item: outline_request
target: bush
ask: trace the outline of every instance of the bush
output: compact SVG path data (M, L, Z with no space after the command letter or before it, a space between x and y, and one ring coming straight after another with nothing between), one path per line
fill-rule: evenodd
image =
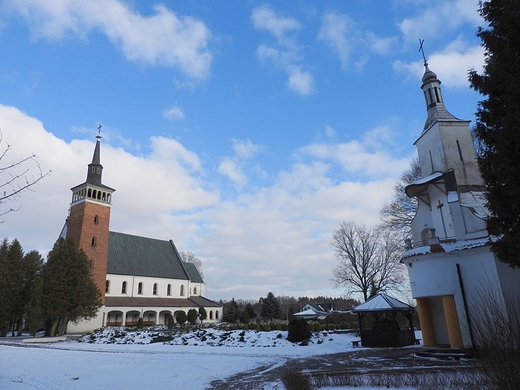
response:
M268 324L262 324L261 326L261 330L267 332L271 331L271 326Z
M167 319L167 325L168 329L172 329L174 325L174 320L172 315L170 314L168 314Z
M312 390L312 387L308 377L299 372L291 371L284 371L281 376L281 380L283 384L287 390Z
M260 330L260 327L258 323L254 322L255 323L250 323L248 327L249 327L250 330Z
M289 321L288 328L288 335L287 340L291 342L300 342L311 338L311 333L308 327L306 320L297 318L294 318Z
M142 317L140 317L137 322L137 329L143 329L144 327L144 321Z
M321 332L323 330L323 326L319 323L315 323L314 326L314 331L319 332Z
M183 324L187 321L187 314L183 311L178 311L175 316L176 316L175 318L177 322L178 323L182 325Z

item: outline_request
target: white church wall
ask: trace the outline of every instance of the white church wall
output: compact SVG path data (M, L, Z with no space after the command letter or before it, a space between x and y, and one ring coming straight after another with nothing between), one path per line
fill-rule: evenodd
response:
M187 280L161 278L127 275L107 274L107 278L110 282L110 288L106 296L156 297L165 298L184 298L188 297L190 282ZM122 288L123 282L126 282L126 293L122 294ZM153 287L156 282L157 284L157 294L153 294ZM171 285L171 295L167 295L168 285ZM139 283L142 283L142 293L138 294L139 288ZM184 286L183 291L184 295L181 295L181 286Z
M453 238L455 237L455 232L449 207L443 184L442 189L432 183L428 188L429 192L431 205L431 214L434 228L436 229L436 235L441 240Z
M103 323L103 307L98 313L96 317L88 321L81 321L76 324L72 322L68 322L66 334L81 334L88 333L95 329L101 328L104 324Z
M444 154L442 148L442 144L439 131L433 131L437 124L434 125L419 137L415 144L417 145L419 161L422 177L428 176L435 172L442 172L443 168Z

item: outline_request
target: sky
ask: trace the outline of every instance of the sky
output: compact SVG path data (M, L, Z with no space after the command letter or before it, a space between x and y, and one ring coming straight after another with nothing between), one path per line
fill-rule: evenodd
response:
M51 171L43 180L14 200L0 204L0 213L12 208L19 210L2 216L0 236L19 240L25 251L36 250L46 256L63 228L71 200L70 188L85 181L100 124L103 183L116 189L112 199L110 230L174 241L179 251L192 250L202 261L208 299L257 299L272 291L275 296L344 296L346 291L330 282L337 263L331 243L333 233L345 221L374 227L379 221L379 210L392 197L392 188L417 151L414 146L426 119L426 108L420 87L424 67L418 39L424 39L424 52L430 67L440 78L445 106L455 117L473 121L480 96L469 88L467 73L471 68L481 71L485 55L475 31L484 23L478 14L478 0L425 1L421 0L314 1L268 2L247 0L142 2L118 0L26 0L0 0L0 108L1 152L10 147L0 162L3 167L35 153L39 166L32 159L14 169L0 171L0 183L6 183L13 172L30 178Z

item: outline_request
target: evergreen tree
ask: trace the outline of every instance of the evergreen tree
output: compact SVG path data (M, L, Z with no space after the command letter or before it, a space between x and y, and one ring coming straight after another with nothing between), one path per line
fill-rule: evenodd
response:
M198 314L197 310L193 309L191 309L188 311L187 318L188 322L192 325L194 325L196 322L198 315Z
M274 296L272 292L269 292L266 298L262 299L261 313L261 317L268 320L272 321L281 317L281 310L280 305L278 301Z
M500 260L514 267L520 266L520 184L520 166L518 159L520 151L520 2L512 0L491 0L480 3L479 13L489 23L488 27L478 29L477 35L481 40L487 56L483 74L479 74L474 70L470 71L469 80L473 89L484 95L486 99L479 102L477 110L477 120L475 131L478 143L478 158L480 170L486 185L486 195L491 216L488 220L488 227L491 233L498 236L499 240L491 245Z
M47 261L43 268L42 274L43 282L42 309L46 324L46 336L53 336L65 334L67 323L71 321L94 318L101 303L101 294L91 277L91 262L83 250L77 248L73 240L60 238L49 253Z
M207 319L207 313L204 307L200 307L199 310L199 317L201 321L201 323L205 320Z
M238 309L238 305L234 299L233 297L232 299L226 306L223 317L223 321L226 322L232 323L236 322L236 314Z
M30 300L32 284L41 270L42 260L38 252L34 251L24 254L23 249L16 238L10 243L5 238L0 246L0 335L5 336L8 328L12 330L13 337L16 333L21 334L21 328L23 320L25 306Z
M38 276L35 280L32 286L31 291L31 295L29 303L25 307L25 312L29 333L33 336L35 336L43 319L42 302L43 284L43 280L41 276Z
M254 319L258 316L257 315L251 303L248 303L245 307L245 311L248 313L249 317L250 320Z
M176 311L175 316L176 322L182 325L187 321L187 314L183 311L182 310L177 312Z

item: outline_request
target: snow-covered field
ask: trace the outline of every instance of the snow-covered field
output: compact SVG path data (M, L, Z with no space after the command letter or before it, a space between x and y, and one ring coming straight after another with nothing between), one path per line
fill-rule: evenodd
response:
M211 389L211 382L259 367L265 367L266 372L282 365L289 359L344 352L352 348L352 343L357 337L351 334L324 333L314 336L306 347L286 341L287 331L260 332L256 331L228 331L213 329L204 329L196 332L180 334L170 341L153 342L162 333L146 331L127 333L115 328L105 330L94 337L87 336L79 341L70 341L48 344L26 344L15 338L0 339L0 389L6 390L45 389L155 389ZM280 380L261 384L263 389L285 389Z

